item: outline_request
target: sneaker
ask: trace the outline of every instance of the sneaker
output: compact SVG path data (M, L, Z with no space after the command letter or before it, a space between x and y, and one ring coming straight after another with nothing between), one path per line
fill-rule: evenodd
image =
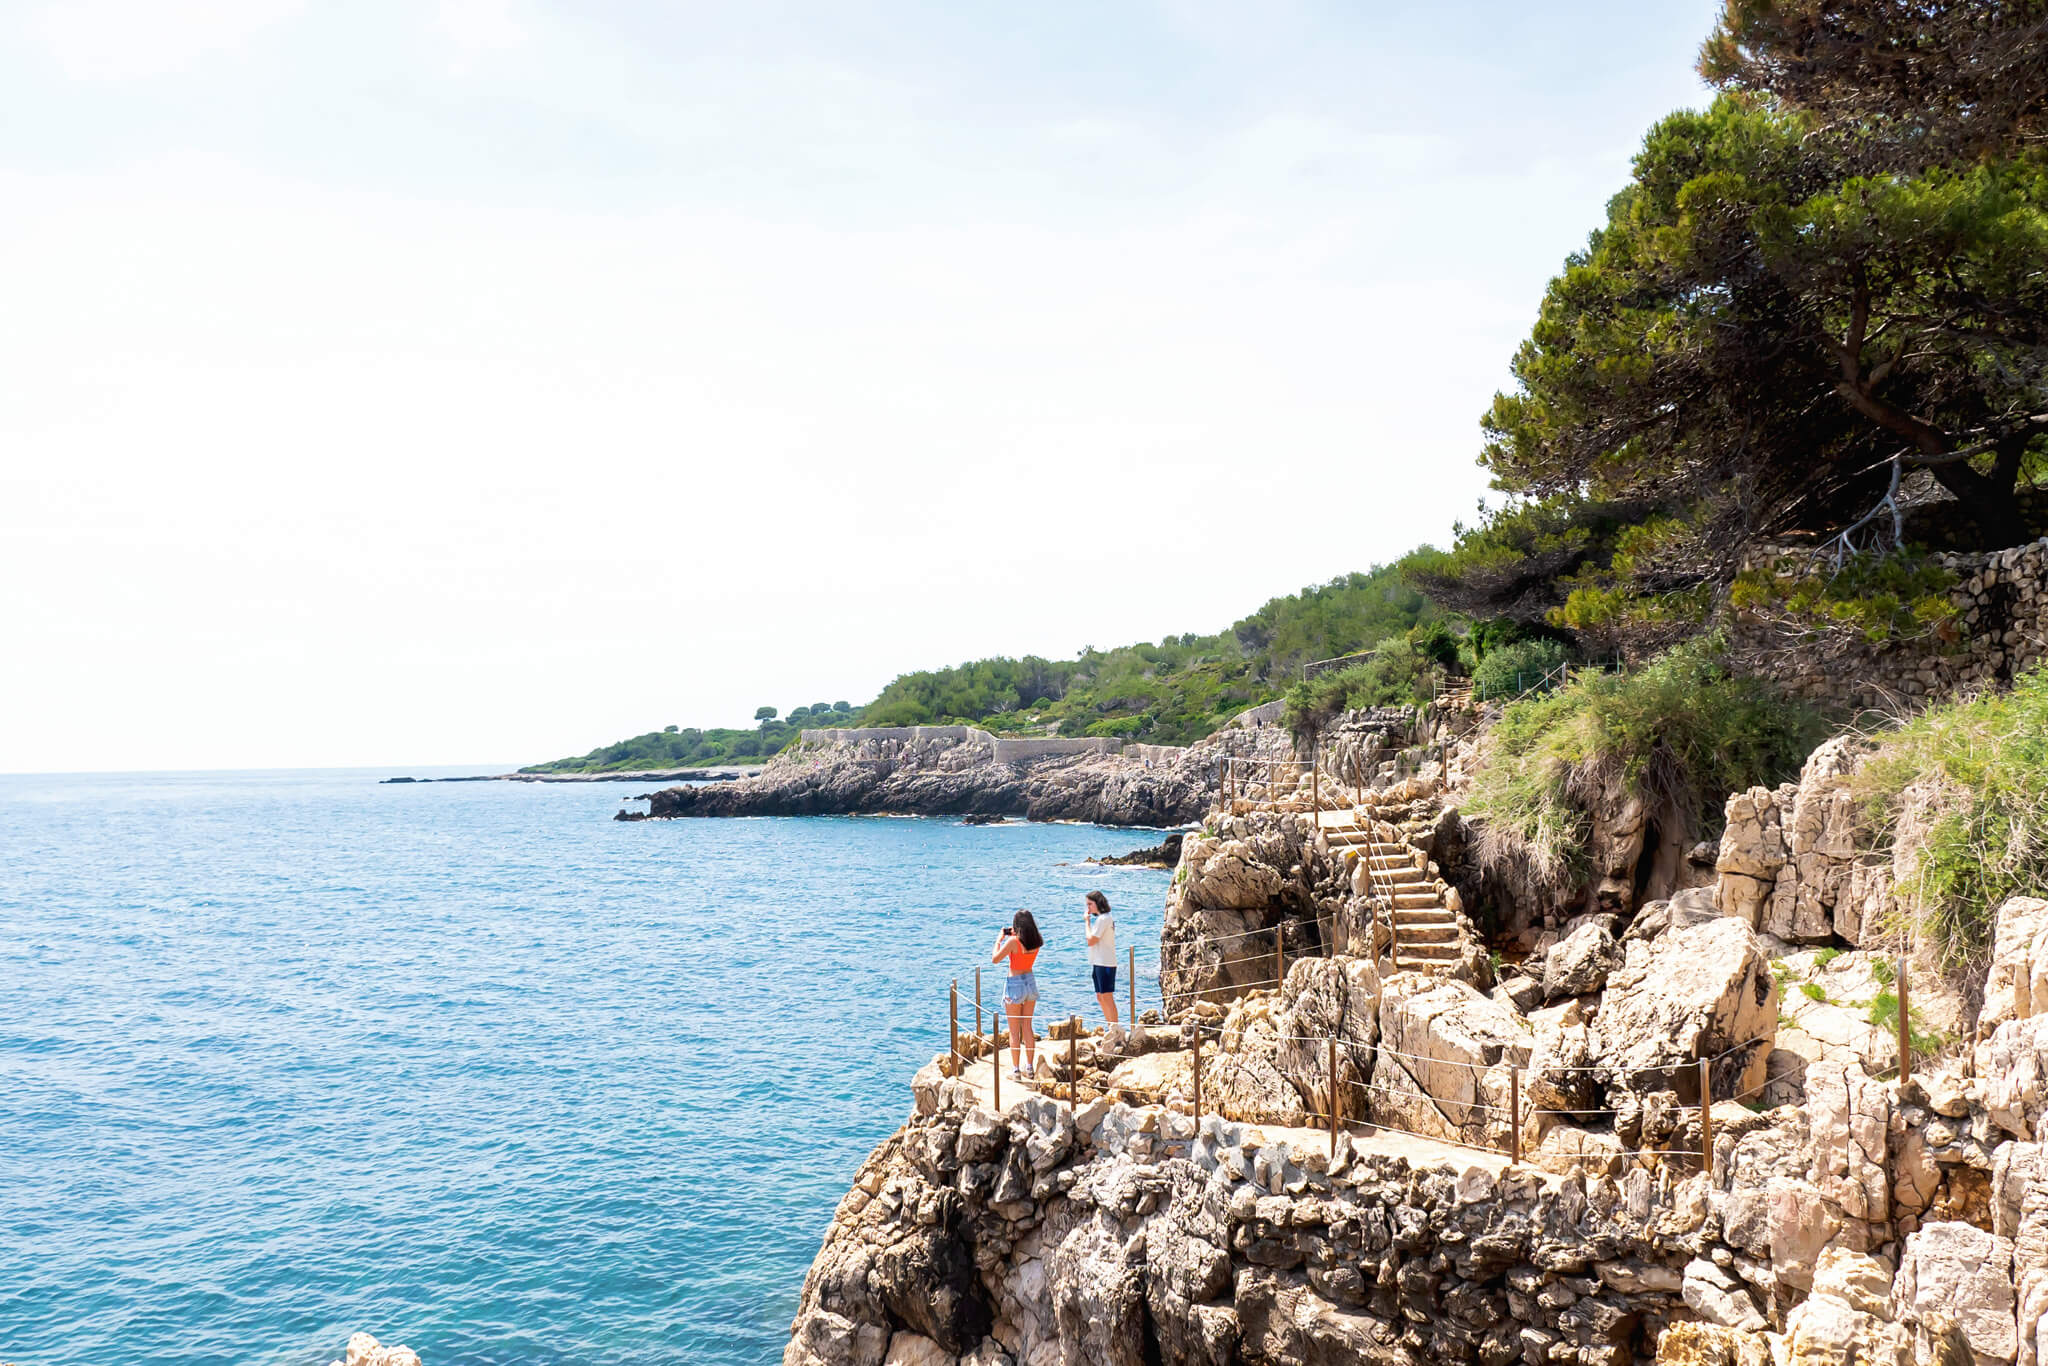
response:
M1021 1082L1025 1080L1025 1074L1020 1067L1013 1066L1010 1070L1010 1075L1013 1080Z

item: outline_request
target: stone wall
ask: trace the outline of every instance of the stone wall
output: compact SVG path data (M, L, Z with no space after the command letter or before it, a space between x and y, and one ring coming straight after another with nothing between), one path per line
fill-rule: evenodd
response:
M993 742L995 737L978 728L961 725L942 726L881 727L863 728L805 728L798 733L802 744L846 744L879 741L941 741L962 742L977 739Z
M1961 581L1951 596L1961 615L1965 639L1951 646L1939 642L1870 644L1854 637L1813 641L1791 638L1755 621L1736 621L1731 632L1731 646L1749 669L1778 679L1799 696L1848 708L1881 707L2008 683L2014 674L2048 655L2048 537L2027 545L1996 552L1935 555L1935 562L1958 573Z
M1124 742L1114 737L1079 737L1069 738L1050 737L1046 738L993 738L993 758L1000 763L1024 762L1040 758L1069 756L1079 754L1117 754L1124 751Z

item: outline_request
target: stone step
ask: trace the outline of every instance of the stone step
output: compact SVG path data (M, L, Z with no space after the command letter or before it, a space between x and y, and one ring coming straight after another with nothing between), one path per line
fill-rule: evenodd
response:
M1439 964L1454 962L1461 956L1456 943L1424 943L1412 945L1404 941L1395 960L1397 965L1420 962Z
M1397 889L1392 892L1393 902L1397 910L1413 908L1439 908L1441 904L1434 890L1418 889L1413 891Z
M1395 921L1405 930L1410 927L1425 928L1440 926L1458 928L1461 922L1458 916L1442 907L1425 908L1396 908Z
M1454 943L1460 936L1459 926L1451 925L1411 926L1405 923L1398 925L1398 941L1403 948Z

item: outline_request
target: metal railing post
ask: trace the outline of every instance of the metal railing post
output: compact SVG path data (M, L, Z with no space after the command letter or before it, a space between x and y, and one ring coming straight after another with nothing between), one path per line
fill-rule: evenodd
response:
M1510 1105L1509 1110L1510 1144L1510 1165L1517 1165L1521 1162L1520 1093L1521 1068L1513 1067L1510 1073Z
M1708 1176L1711 1185L1714 1164L1712 1135L1710 1063L1703 1057L1698 1063L1698 1082L1700 1090L1700 1124L1702 1169Z
M1283 930L1283 926L1277 924L1274 928L1276 947L1277 980L1283 991L1286 973Z
M1899 1079L1902 1084L1910 1080L1912 1063L1909 992L1909 964L1903 952L1898 959L1896 978L1898 1009L1897 1031L1899 1058Z
M1130 944L1127 948L1127 1028L1134 1028L1137 1022L1137 1013L1135 1007L1135 946Z
M1341 1109L1341 1103L1338 1086L1337 1039L1333 1034L1328 1040L1328 1057L1330 1096L1329 1150L1331 1158L1335 1157Z
M958 1076L960 1069L960 1059L958 1018L958 984L955 978L949 989L949 1058L946 1072L947 1076Z
M1193 1092L1194 1118L1199 1131L1202 1108L1202 1043L1199 1023L1195 1027L1193 1066Z
M1071 1107L1079 1108L1078 1036L1081 1028L1081 1017L1076 1013L1070 1017L1069 1056L1069 1098Z

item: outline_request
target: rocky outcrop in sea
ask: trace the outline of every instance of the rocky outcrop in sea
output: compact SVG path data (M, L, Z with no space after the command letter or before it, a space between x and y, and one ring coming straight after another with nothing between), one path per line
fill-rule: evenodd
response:
M1227 753L1287 758L1293 750L1286 733L1275 728L1229 729L1193 747L1122 746L1116 742L1004 741L974 728L954 726L805 733L805 740L768 764L758 776L731 783L674 787L642 794L647 812L619 812L619 819L719 816L880 814L1008 816L1129 826L1174 826L1196 821L1215 801L1222 759Z

